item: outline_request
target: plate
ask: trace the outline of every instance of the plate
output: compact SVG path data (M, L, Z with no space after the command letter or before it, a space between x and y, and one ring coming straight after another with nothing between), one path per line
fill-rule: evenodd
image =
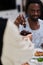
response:
M41 58L43 58L43 56L35 56L34 53L37 51L43 52L43 50L39 48L36 48L35 50L34 48L33 56L31 60L31 64L32 63L35 65L43 65L43 61L39 61L41 62L37 61Z
M34 49L33 56L32 58L39 58L39 57L43 58L43 56L35 56L36 51L41 52L43 52L43 49L39 48L35 48L37 49Z

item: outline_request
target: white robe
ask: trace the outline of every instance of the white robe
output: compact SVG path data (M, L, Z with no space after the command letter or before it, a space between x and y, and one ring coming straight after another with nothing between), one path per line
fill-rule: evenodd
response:
M34 46L30 40L26 40L28 41L22 39L22 37L19 33L19 31L17 27L16 28L16 24L15 26L12 22L8 21L4 34L3 39L3 50L1 59L3 64L4 65L20 65L25 62L29 62L29 61L31 58L33 54ZM31 44L31 48L30 46Z

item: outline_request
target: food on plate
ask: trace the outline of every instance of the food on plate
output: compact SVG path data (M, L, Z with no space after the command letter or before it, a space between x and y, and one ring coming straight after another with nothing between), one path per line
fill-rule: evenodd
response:
M36 51L34 55L37 56L43 56L43 52L39 51Z
M43 62L43 58L39 57L40 58L33 58L33 59L38 61L39 62Z
M43 62L43 58L37 58L38 62Z

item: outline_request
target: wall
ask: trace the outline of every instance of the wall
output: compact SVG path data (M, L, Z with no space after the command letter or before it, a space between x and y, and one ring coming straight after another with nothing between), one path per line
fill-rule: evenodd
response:
M43 0L41 0L42 1L43 3Z
M13 9L15 10L10 10L4 11L0 11L0 17L7 18L11 20L12 21L14 21L19 14L17 10L18 9Z

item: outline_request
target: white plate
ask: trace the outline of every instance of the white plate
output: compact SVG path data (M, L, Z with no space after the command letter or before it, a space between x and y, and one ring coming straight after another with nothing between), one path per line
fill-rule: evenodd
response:
M37 60L37 58L43 58L43 56L34 56L34 54L36 51L40 51L43 52L43 50L39 48L38 48L34 49L34 51L33 56L31 60L32 65L40 65L38 64L43 65L43 63L41 61L40 64ZM33 60L33 58L34 58L34 59ZM30 65L31 65L31 64L30 63Z

